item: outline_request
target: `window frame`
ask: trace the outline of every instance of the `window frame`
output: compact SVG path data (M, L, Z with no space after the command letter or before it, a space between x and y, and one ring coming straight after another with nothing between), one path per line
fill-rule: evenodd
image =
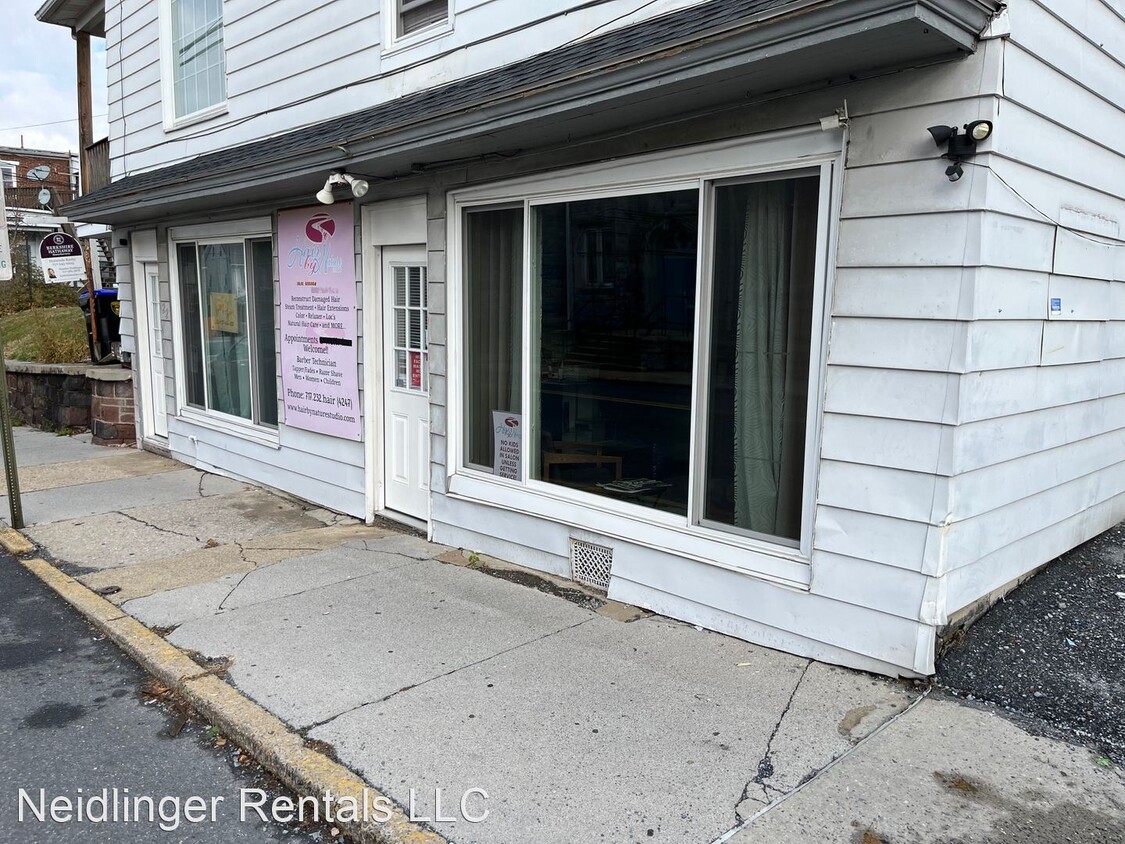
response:
M448 389L449 449L446 471L448 495L575 525L799 587L808 588L819 457L830 298L835 272L829 256L836 239L842 171L843 132L799 129L613 161L450 193L447 218L452 221L446 271L450 280L450 313L459 315L448 324ZM533 413L534 308L532 208L537 205L621 195L678 190L696 188L700 195L691 423L691 480L687 516L668 513L543 482L530 476L531 461L525 455L521 481L508 481L466 464L464 340L464 246L462 235L465 213L483 208L522 205L524 210L521 414ZM707 394L700 370L709 366L710 346L711 267L713 248L713 188L716 183L808 175L815 170L820 176L809 387L804 463L801 536L798 543L702 523L698 482L705 463L705 419Z
M160 53L161 99L164 132L169 132L204 121L228 112L229 93L227 89L225 22L225 11L222 16L223 36L223 72L222 76L223 96L219 102L181 116L176 116L175 85L175 65L173 53L172 35L173 31L171 6L173 0L159 0L158 11L158 33Z
M169 228L167 236L173 331L176 417L207 428L256 442L275 449L280 448L280 430L284 423L279 400L276 425L254 421L260 414L258 391L260 378L255 361L259 329L254 318L254 300L250 246L251 241L269 239L274 259L272 283L275 289L271 307L274 312L273 332L277 333L276 284L276 252L277 248L273 217ZM185 338L189 329L198 330L202 338L204 330L203 323L193 326L186 326L183 309L178 247L189 242L198 246L235 243L242 244L246 257L248 363L250 375L252 418L247 419L220 411L187 403L186 382L187 364ZM275 336L275 381L279 377ZM205 369L205 404L208 396L208 382ZM203 309L201 305L199 314L202 321Z
M4 180L3 172L3 168L0 168L0 179L3 183L5 188L15 188L19 186L19 177L18 175L19 165L18 161L4 159L0 161L0 165L9 165L12 173L11 184Z
M410 33L399 34L402 0L384 0L382 8L383 26L383 41L381 53L386 55L427 43L443 36L453 31L455 13L454 0L446 0L447 12L445 19Z

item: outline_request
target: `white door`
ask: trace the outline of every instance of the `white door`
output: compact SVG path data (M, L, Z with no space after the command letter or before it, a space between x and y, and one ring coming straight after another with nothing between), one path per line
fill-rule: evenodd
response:
M163 320L170 318L169 306L161 301L157 265L153 263L144 263L143 270L145 319L140 327L146 334L147 365L148 379L144 385L147 396L146 408L151 425L151 433L162 438L168 437L168 426L164 361Z
M386 508L428 521L429 503L428 316L426 255L424 247L387 246L383 248L382 275L383 298L384 396L384 487Z

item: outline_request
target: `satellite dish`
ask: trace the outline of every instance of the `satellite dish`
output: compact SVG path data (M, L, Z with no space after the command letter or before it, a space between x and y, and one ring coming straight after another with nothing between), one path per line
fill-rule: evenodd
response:
M51 199L51 191L45 188L40 190L37 198L41 206L49 206Z
M51 174L51 166L43 164L32 168L27 173L27 177L34 181L45 181Z

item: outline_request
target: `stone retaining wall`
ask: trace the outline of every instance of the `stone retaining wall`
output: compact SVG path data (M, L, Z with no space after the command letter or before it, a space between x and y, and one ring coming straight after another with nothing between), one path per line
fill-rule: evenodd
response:
M9 401L12 416L30 425L53 431L69 428L73 431L84 431L90 427L90 414L91 398L86 376L89 365L38 364L20 361L6 361Z
M136 430L132 371L115 366L93 367L81 364L71 365L43 364L6 360L9 401L12 415L27 424L49 430L92 431L94 443L102 445L124 445L136 442Z

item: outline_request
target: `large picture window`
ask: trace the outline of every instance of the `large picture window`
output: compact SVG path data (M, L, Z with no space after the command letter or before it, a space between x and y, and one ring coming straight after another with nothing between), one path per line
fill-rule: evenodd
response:
M176 243L184 361L183 395L187 405L274 428L278 420L276 381L273 250L271 237L218 242L190 241Z
M220 105L226 100L226 85L222 0L167 0L170 35L170 50L171 94L174 118L178 120Z
M643 508L692 527L798 546L806 520L807 439L819 364L818 270L827 224L823 218L824 167L743 178L701 179L693 186L637 190L591 198L526 200L519 206L467 207L461 215L464 309L464 467L498 475L493 447L495 413L522 414L523 485L578 500L613 500L614 507Z

